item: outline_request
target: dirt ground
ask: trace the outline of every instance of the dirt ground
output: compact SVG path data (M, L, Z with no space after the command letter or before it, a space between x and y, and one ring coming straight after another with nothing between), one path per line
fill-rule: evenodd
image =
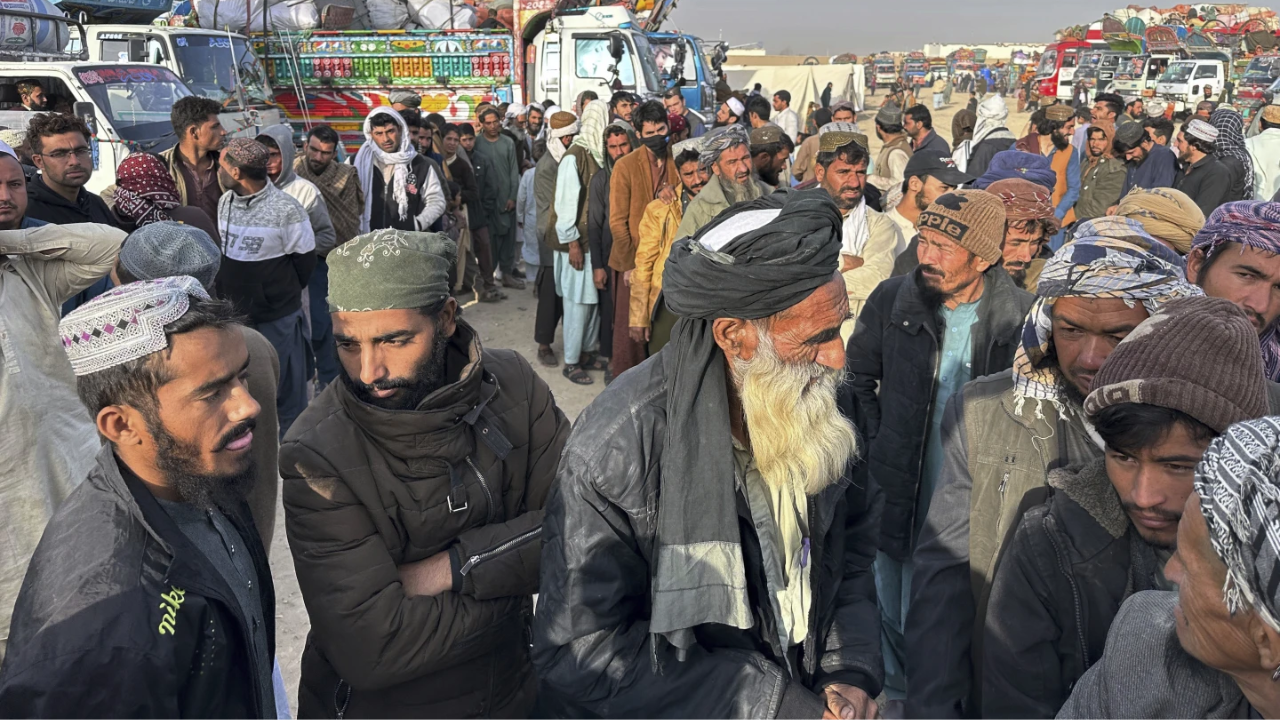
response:
M463 316L479 333L482 344L489 347L514 349L528 358L537 372L550 385L559 406L572 421L604 387L602 373L591 373L596 383L590 386L577 386L563 377L560 368L545 368L536 362L537 344L532 340L536 303L531 288L523 291L507 290L508 299L494 304L467 303ZM290 699L291 708L295 713L301 656L309 627L308 617L300 594L284 529L285 522L282 507L278 507L276 529L270 554L277 598L277 655ZM955 94L951 105L933 113L935 131L950 142L952 117L968 100L967 96ZM870 139L873 158L881 144L874 134L873 111L860 114L860 124ZM1009 128L1018 134L1026 123L1027 115L1011 113ZM867 100L869 108L878 108L884 97L882 93ZM554 348L559 354L563 347L558 336Z

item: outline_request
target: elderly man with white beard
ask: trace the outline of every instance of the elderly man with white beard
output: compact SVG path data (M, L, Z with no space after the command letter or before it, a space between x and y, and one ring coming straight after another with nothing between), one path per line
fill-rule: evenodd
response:
M545 515L539 608L534 620L534 659L542 682L541 699L549 712L611 716L874 718L883 675L872 565L878 534L880 494L860 470L855 401L843 384L845 360L839 332L850 311L839 267L841 215L826 192L768 195L724 212L695 236L675 242L665 267L663 293L667 309L679 317L663 350L619 378L584 411L566 446Z

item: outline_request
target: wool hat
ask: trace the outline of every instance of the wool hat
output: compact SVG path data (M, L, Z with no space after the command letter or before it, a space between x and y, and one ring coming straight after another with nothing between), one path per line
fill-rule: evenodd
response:
M895 102L886 102L880 109L877 114L875 120L877 124L890 126L901 125L903 121L903 111Z
M1280 124L1280 106L1276 105L1268 105L1263 108L1261 116L1262 120L1271 123Z
M328 303L330 312L355 312L392 309L411 309L429 307L449 296L449 272L456 262L456 244L444 234L384 229L358 236L334 249L326 259L329 266L329 288Z
M1146 131L1142 124L1137 122L1130 122L1116 128L1114 136L1114 140L1118 141L1129 147L1133 147L1141 143L1147 136Z
M967 250L993 264L999 263L1002 258L1001 246L1004 239L1006 216L1003 204L999 198L987 192L976 190L955 190L939 197L920 213L916 226L919 230L929 229L940 233Z
M781 128L775 125L766 125L752 129L750 133L750 145L754 147L767 145L781 142L782 134Z
M1075 116L1075 112L1069 105L1058 103L1045 108L1045 117L1049 120L1057 122L1065 122L1070 120Z
M266 170L269 158L268 151L265 146L255 140L244 138L234 138L228 141L223 152L229 158L235 161L238 166Z
M1220 132L1214 126L1200 119L1194 118L1182 128L1184 133L1191 136L1210 143L1215 143Z
M206 232L193 226L171 221L158 221L140 227L127 237L118 257L119 266L139 281L172 276L190 276L196 278L206 290L212 285L220 267L221 251Z
M191 297L208 301L209 296L198 280L187 275L128 283L109 290L68 314L59 324L59 336L76 377L88 375L148 356L170 346L164 327L185 315L189 307Z
M419 108L421 104L421 96L414 92L405 90L398 90L390 92L389 99L391 104L399 103L414 108Z
M1264 416L1267 412L1267 394L1256 330L1244 313L1231 302L1222 298L1190 297L1170 301L1134 329L1114 349L1096 374L1083 408L1090 417L1096 416L1103 408L1124 403L1152 405L1180 411L1221 434L1233 423Z

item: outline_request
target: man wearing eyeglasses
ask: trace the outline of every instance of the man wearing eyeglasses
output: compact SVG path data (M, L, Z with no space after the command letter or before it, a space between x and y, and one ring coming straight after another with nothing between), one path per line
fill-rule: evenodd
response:
M27 217L54 224L95 223L117 226L115 216L103 199L83 188L93 174L93 161L90 130L84 121L77 116L55 113L42 113L34 116L28 127L28 140L31 146L33 162L41 173L28 186Z

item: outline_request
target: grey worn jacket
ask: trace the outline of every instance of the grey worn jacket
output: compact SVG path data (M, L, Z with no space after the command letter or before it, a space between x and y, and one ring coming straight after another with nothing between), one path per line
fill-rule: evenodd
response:
M1177 592L1148 591L1135 594L1125 601L1111 627L1102 659L1081 677L1070 697L1058 714L1059 718L1250 718L1250 705L1234 681L1227 675L1204 665L1186 652L1177 638L1173 612L1178 600Z

